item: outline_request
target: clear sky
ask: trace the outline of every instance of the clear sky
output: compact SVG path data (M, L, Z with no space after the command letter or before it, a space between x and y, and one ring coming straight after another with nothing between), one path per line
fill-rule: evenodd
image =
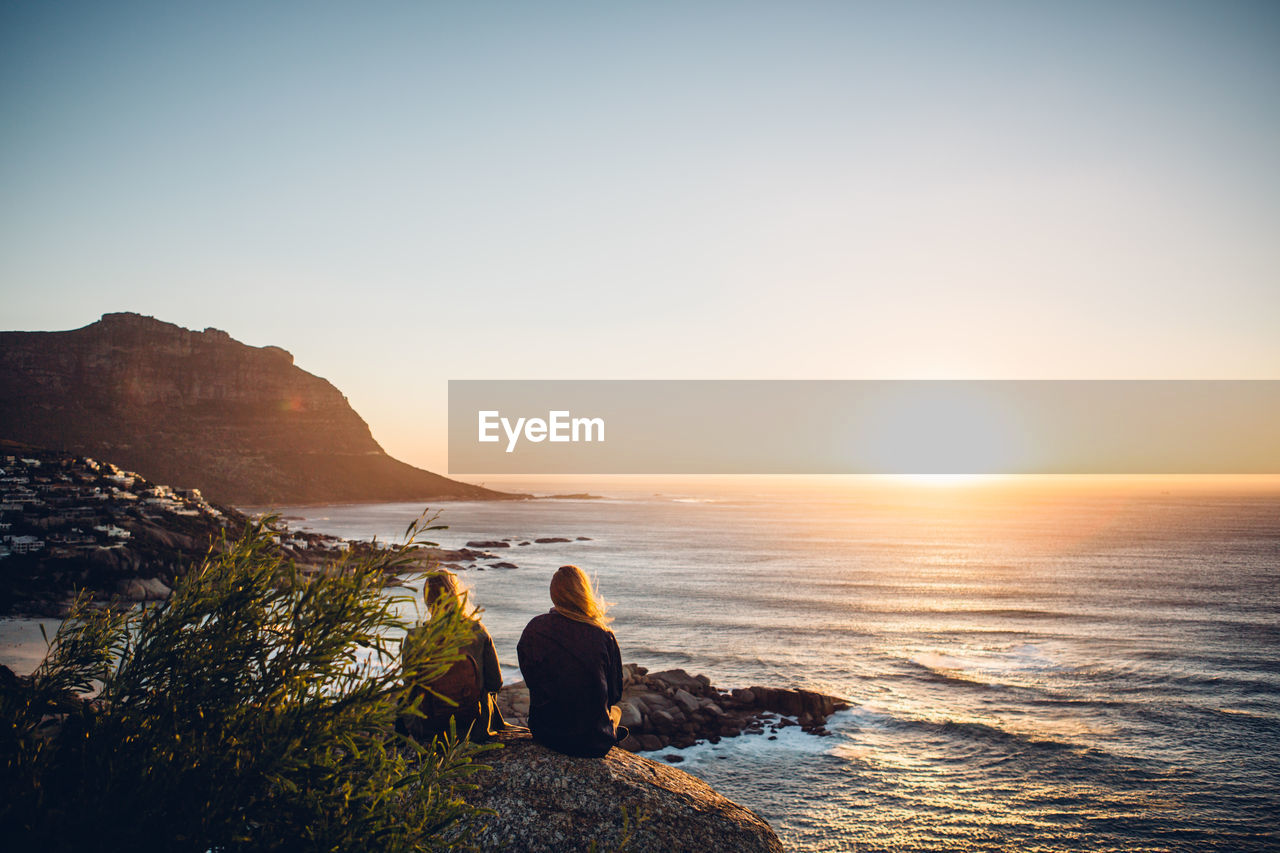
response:
M1272 2L1071 2L203 3L0 3L0 329L70 329L110 311L132 310L192 328L217 327L250 344L277 344L342 389L394 456L443 470L447 378L1280 378L1280 4Z

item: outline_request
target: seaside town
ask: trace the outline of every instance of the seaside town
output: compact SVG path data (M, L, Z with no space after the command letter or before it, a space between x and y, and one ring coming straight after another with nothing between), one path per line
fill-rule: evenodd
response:
M0 560L15 554L47 553L52 557L75 557L88 551L121 548L132 533L119 523L130 517L158 521L164 515L225 519L223 512L205 501L198 489L174 489L164 485L152 485L137 474L87 457L64 457L32 450L30 454L7 454L0 458L0 529L3 533Z

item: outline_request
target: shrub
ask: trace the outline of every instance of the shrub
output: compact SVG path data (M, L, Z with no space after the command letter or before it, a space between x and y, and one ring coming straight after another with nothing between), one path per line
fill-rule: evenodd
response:
M433 678L457 660L470 632L457 607L438 612L421 628L407 660L401 658L399 638L412 624L399 614L412 598L385 594L384 579L411 562L425 523L419 518L399 548L363 553L309 574L279 555L266 522L251 527L238 541L225 542L185 575L168 601L149 610L96 608L82 595L33 676L0 686L0 834L8 847L45 849L288 850L435 850L465 842L464 826L475 811L462 800L480 748L450 737L425 746L394 733L395 717L407 710L408 682ZM96 698L82 698L97 685Z

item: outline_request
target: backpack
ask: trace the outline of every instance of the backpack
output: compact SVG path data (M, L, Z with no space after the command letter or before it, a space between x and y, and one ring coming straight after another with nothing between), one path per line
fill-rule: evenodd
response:
M484 693L479 666L473 656L464 650L462 658L451 665L449 669L428 684L431 689L419 684L414 686L411 699L421 697L420 709L427 719L414 718L408 724L411 733L416 737L424 738L448 731L448 722L451 717L456 717L457 734L462 738L479 716L479 705ZM453 700L458 704L452 705L436 696L431 690Z

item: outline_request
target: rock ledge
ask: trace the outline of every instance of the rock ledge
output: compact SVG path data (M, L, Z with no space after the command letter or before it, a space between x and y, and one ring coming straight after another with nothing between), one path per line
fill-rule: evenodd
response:
M548 750L522 732L501 735L502 748L485 754L480 760L494 769L474 778L481 788L467 799L497 812L476 839L481 849L526 853L588 851L593 841L600 850L613 850L621 839L624 806L634 819L637 810L645 816L626 849L631 853L672 853L716 850L773 853L784 849L769 824L752 811L724 797L702 781L682 771L616 748L600 759L570 757Z

